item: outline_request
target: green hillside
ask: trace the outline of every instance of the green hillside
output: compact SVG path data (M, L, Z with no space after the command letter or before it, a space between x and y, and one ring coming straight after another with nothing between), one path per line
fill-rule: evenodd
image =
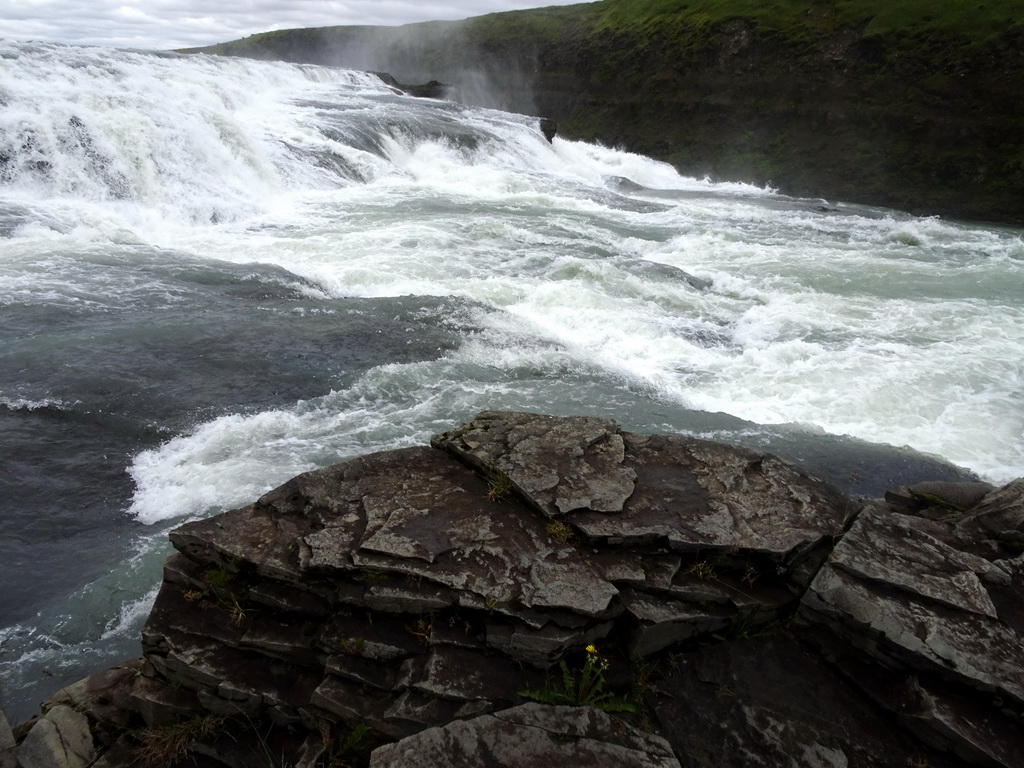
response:
M917 211L1024 224L1024 0L907 0L901 3L879 0L604 0L595 3L492 14L458 22L435 22L397 27L333 27L272 32L212 47L207 52L344 66L389 72L404 83L440 79L461 87L464 101L552 117L564 137L603 141L667 160L685 173L771 184L789 193L896 206Z

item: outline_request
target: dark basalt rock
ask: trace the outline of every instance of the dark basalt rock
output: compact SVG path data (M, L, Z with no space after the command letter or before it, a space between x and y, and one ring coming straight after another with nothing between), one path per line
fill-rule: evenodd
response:
M1024 480L994 491L977 485L921 484L860 507L787 461L757 451L683 437L624 434L611 420L489 411L419 447L376 454L300 475L243 508L182 526L170 534L176 548L142 636L145 659L73 685L45 706L47 716L16 728L4 760L47 766L56 732L91 733L105 767L135 762L142 734L185 728L190 755L169 765L250 765L270 746L290 764L312 767L343 758L351 765L511 765L568 760L575 764L729 766L795 764L823 766L1019 766L1024 692L1024 569L1014 535L1024 534ZM658 729L668 742L594 709L523 705L525 692L565 692L564 678L578 682L587 661L600 660L605 692L641 708L631 720Z
M895 494L900 504L895 509L882 502L873 502L860 514L813 581L797 613L802 621L828 627L834 636L820 641L826 652L844 660L844 667L863 670L865 657L895 674L882 684L861 670L850 675L884 706L892 710L928 742L949 748L973 764L1011 766L1024 764L1020 723L1024 708L1024 567L1018 550L999 541L999 533L1022 529L1024 502L1024 483L1018 480L981 498L970 509L952 513L949 502L929 488L934 504L914 515L900 514L904 494ZM978 489L968 488L953 496L962 501Z
M401 93L420 98L447 99L457 98L457 87L433 79L423 84L404 84L397 81L392 75L382 72L372 72L385 83Z
M374 752L370 762L371 768L448 768L456 765L462 768L500 768L515 766L563 764L579 768L618 766L625 768L678 768L679 762L662 738L631 727L595 708L526 704L500 712L427 730L400 742L382 747Z
M555 121L548 118L541 118L539 125L541 131L547 141L551 143L557 134L557 124Z
M768 630L754 636L678 654L674 660L675 672L651 686L648 696L662 734L690 768L745 768L749 766L817 766L821 768L856 768L927 765L931 768L952 768L963 763L911 737L821 658L788 632Z
M511 480L514 488L544 516L552 519L574 511L587 509L599 512L619 512L635 488L636 472L624 465L625 451L623 439L614 421L589 417L540 417L530 414L485 411L470 423L432 439L431 446L445 450L492 476L500 474Z

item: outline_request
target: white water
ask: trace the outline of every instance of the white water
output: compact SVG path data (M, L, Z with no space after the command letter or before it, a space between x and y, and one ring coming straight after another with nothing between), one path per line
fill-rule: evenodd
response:
M891 211L783 197L768 190L679 177L671 167L639 156L558 138L547 144L533 118L397 96L371 75L314 67L0 42L0 320L9 319L7 373L0 372L0 404L19 417L112 414L135 425L103 442L103 459L122 448L134 490L97 513L96 527L117 521L126 540L107 577L83 576L80 587L40 593L40 613L2 631L10 696L35 696L42 668L65 665L64 678L87 668L95 647L121 654L137 629L159 570L165 525L246 503L298 472L366 452L419 443L486 407L608 415L632 429L692 430L728 439L771 440L798 425L809 435L846 435L934 454L998 483L1024 474L1024 249L1019 231L911 217ZM257 400L244 393L207 403L187 369L208 354L219 366L218 393L260 388L268 375L310 370L310 386L274 379ZM248 330L262 317L270 336L313 329L310 352L267 351ZM348 330L365 322L362 345L317 351L316 338ZM387 342L370 362L354 362L357 352L377 335ZM237 286L261 285L251 301L235 301ZM248 375L239 361L265 359L268 366ZM268 404L286 383L299 393ZM750 425L694 412L730 414Z

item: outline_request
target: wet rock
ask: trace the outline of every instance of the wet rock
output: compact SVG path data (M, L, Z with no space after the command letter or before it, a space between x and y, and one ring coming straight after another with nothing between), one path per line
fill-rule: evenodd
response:
M174 688L165 681L148 677L139 681L133 688L130 698L131 710L139 714L148 726L153 727L165 726L187 717L199 709L199 699L194 691L182 687Z
M726 615L721 616L715 615L714 609L708 610L696 605L632 591L624 594L623 598L629 615L635 619L637 625L630 634L628 645L630 656L636 658L647 656L691 638L720 631L732 623L732 618Z
M980 696L935 678L870 666L862 658L855 660L849 657L836 659L851 685L865 693L884 710L894 715L899 725L930 747L956 756L971 765L994 766L1011 766L1024 765L1024 741L1020 740L1020 720L1003 710L988 696Z
M557 123L553 120L549 118L540 118L539 127L545 139L550 143L557 134Z
M446 768L455 765L471 768L495 768L519 765L567 765L599 768L613 765L634 768L672 768L680 764L668 746L660 737L640 731L592 707L556 707L537 704L527 704L489 715L428 730L373 751L370 762L371 768Z
M432 80L424 84L400 86L405 93L420 98L447 99L451 98L454 91L453 86L436 80Z
M221 712L236 706L256 716L272 702L279 715L323 717L350 727L366 722L380 738L396 739L417 730L517 704L519 690L543 688L544 671L593 642L620 642L624 655L637 657L658 652L685 640L773 620L792 608L812 569L846 521L847 503L838 494L786 462L757 452L693 440L624 434L612 420L485 411L472 422L433 439L432 446L376 454L298 476L247 507L178 528L170 536L183 557L169 560L166 579L143 633L147 653L160 674L199 697L205 710ZM259 663L302 671L289 686L283 676L250 673ZM512 481L509 493L494 492L498 476Z
M4 713L0 710L0 768L16 768L17 764L16 749L16 742L13 731Z
M989 484L983 483L941 481L930 481L907 486L900 486L886 492L885 499L893 507L908 511L920 511L929 510L928 517L949 517L974 507L995 488Z
M850 511L848 502L841 495L782 459L752 450L692 439L657 436L625 435L629 465L637 477L637 489L622 515L610 516L576 513L570 522L590 539L616 543L666 542L672 550L728 558L730 553L742 551L753 557L761 557L774 567L788 570L801 581L814 571L828 548L830 537L841 530Z
M136 682L143 673L146 664L141 658L106 670L64 687L43 704L44 710L49 710L58 705L64 705L77 712L84 714L100 733L119 732L128 727L132 716L132 708L129 704Z
M799 609L801 617L826 623L842 635L856 641L890 666L906 665L935 672L978 690L997 692L1024 710L1024 642L1016 615L1024 587L1019 573L964 551L940 538L951 533L938 523L873 507L859 515L811 586ZM993 595L989 586L993 572L998 580L1009 580L1009 595ZM1007 606L1001 611L995 600Z
M1024 534L1024 477L993 491L986 495L964 515L956 521L956 528L962 541L977 543L981 540L986 539L1013 545L1019 541L1016 535ZM1020 549L1002 550L997 546L994 550L990 550L994 556L1020 553Z
M639 277L656 282L666 282L686 284L695 289L702 291L707 289L712 285L711 280L697 277L673 265L640 259L631 258L623 261L621 268ZM703 346L719 346L725 344L730 338L723 332L711 332L706 330L702 332L704 338L699 338L696 331L688 335ZM647 191L643 187L633 184L637 191ZM623 188L624 184L620 183L618 188ZM629 182L624 178L621 182Z
M378 72L372 72L379 78L397 92L421 98L452 99L456 97L458 89L451 85L432 80L423 84L405 84L398 82L390 73Z

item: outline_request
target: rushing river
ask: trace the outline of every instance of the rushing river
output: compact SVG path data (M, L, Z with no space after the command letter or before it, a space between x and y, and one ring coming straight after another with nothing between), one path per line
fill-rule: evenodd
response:
M893 482L970 473L999 484L1024 473L1024 246L1020 231L939 220L821 200L792 199L762 188L681 177L668 165L606 147L543 137L535 118L398 95L372 75L326 68L0 41L0 636L1 698L11 720L24 718L60 685L139 653L138 631L159 581L168 530L190 518L240 506L299 472L362 454L417 444L487 408L615 417L626 429L692 434L761 447L791 457L855 495L876 495Z

